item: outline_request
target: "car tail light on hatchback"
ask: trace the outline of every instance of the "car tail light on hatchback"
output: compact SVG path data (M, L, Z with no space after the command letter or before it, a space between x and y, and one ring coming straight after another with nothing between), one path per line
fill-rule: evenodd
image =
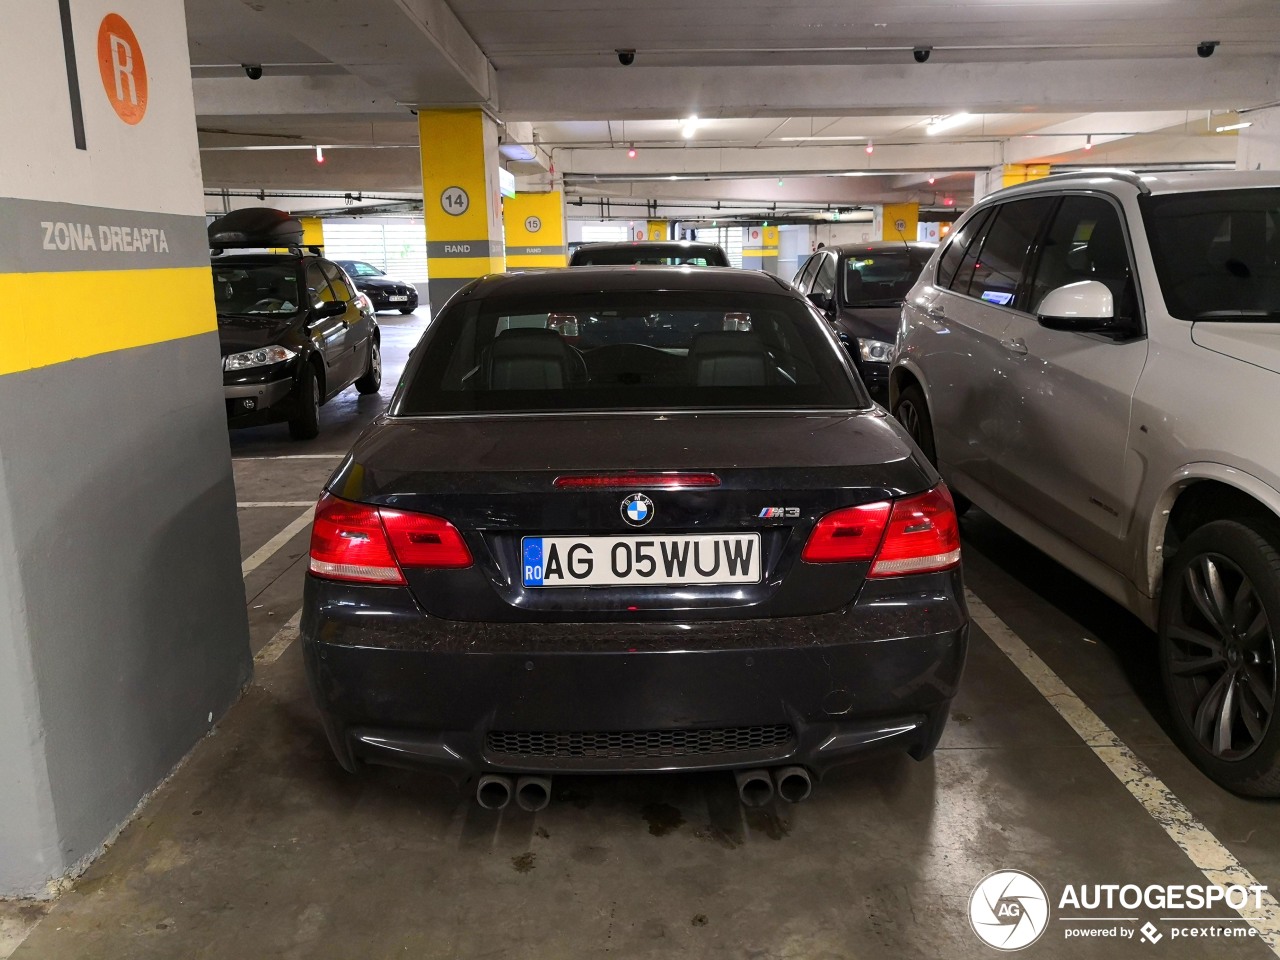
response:
M954 567L960 561L960 537L953 501L945 486L941 484L923 494L894 501L884 501L836 510L821 518L812 531L801 558L810 563L873 561L868 577L879 578L940 571Z
M394 585L405 585L404 568L455 568L471 566L472 556L459 531L449 521L430 515L375 507L343 500L325 493L319 500L313 525L310 552L310 572L322 578L354 582Z

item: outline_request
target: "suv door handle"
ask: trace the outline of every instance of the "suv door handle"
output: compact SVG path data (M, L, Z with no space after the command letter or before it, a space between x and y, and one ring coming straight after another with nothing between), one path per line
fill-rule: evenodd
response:
M1025 342L1022 338L1008 338L1001 340L1001 345L1011 353L1018 355L1024 355L1028 353L1028 348Z

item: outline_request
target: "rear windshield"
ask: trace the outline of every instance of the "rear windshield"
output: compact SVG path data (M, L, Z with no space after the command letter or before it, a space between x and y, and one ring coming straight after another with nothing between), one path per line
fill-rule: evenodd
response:
M213 264L212 273L216 312L220 315L259 316L282 316L297 313L303 305L298 274L298 263L293 261L256 264Z
M686 251L670 247L648 247L637 245L628 247L592 250L583 248L574 252L571 265L576 266L660 265L685 266L729 266L728 261L720 251L692 250Z
M806 304L788 297L715 293L637 293L629 291L520 299L494 298L456 305L435 321L393 413L410 416L445 412L664 409L856 408L867 405L829 332Z
M844 304L852 306L871 306L897 303L902 301L915 283L923 268L927 255L921 256L905 248L890 249L851 254L845 262L843 289Z
M1183 320L1235 320L1280 322L1280 187L1147 196L1140 198L1155 267L1170 315Z

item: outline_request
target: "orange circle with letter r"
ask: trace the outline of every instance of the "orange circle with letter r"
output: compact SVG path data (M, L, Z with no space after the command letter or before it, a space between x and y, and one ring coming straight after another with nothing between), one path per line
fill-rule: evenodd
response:
M97 54L101 77L107 97L118 116L126 123L135 125L143 119L148 104L148 84L144 57L134 32L126 20L116 13L109 13L101 22L98 33Z

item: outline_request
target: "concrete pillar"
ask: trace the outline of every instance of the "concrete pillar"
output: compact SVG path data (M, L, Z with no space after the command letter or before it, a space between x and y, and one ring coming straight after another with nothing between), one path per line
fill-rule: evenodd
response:
M324 232L322 219L317 217L300 217L299 221L303 228L302 243L304 247L317 246L324 248Z
M527 267L563 267L567 265L563 192L551 191L543 193L520 193L503 199L506 269Z
M914 241L917 235L919 208L919 203L884 204L881 214L881 239L887 241Z
M1044 178L1050 174L1050 164L1018 164L997 165L988 171L975 174L974 202L1000 189Z
M1237 169L1246 170L1280 170L1280 107L1271 107L1264 109L1251 111L1241 117L1242 120L1250 122L1251 126L1240 131L1238 136Z
M501 198L498 180L499 159L496 123L478 109L460 110L422 110L419 115L419 127L428 265L428 295L433 314L452 294L474 278L505 270Z
M779 235L777 226L756 224L743 226L742 265L744 269L755 269L777 274L778 270Z
M85 864L235 700L252 673L244 598L182 0L74 0L63 24L57 3L18 4L7 11L6 31L20 38L0 60L0 87L9 91L8 128L22 132L0 155L0 502L0 895L43 895L55 880Z

